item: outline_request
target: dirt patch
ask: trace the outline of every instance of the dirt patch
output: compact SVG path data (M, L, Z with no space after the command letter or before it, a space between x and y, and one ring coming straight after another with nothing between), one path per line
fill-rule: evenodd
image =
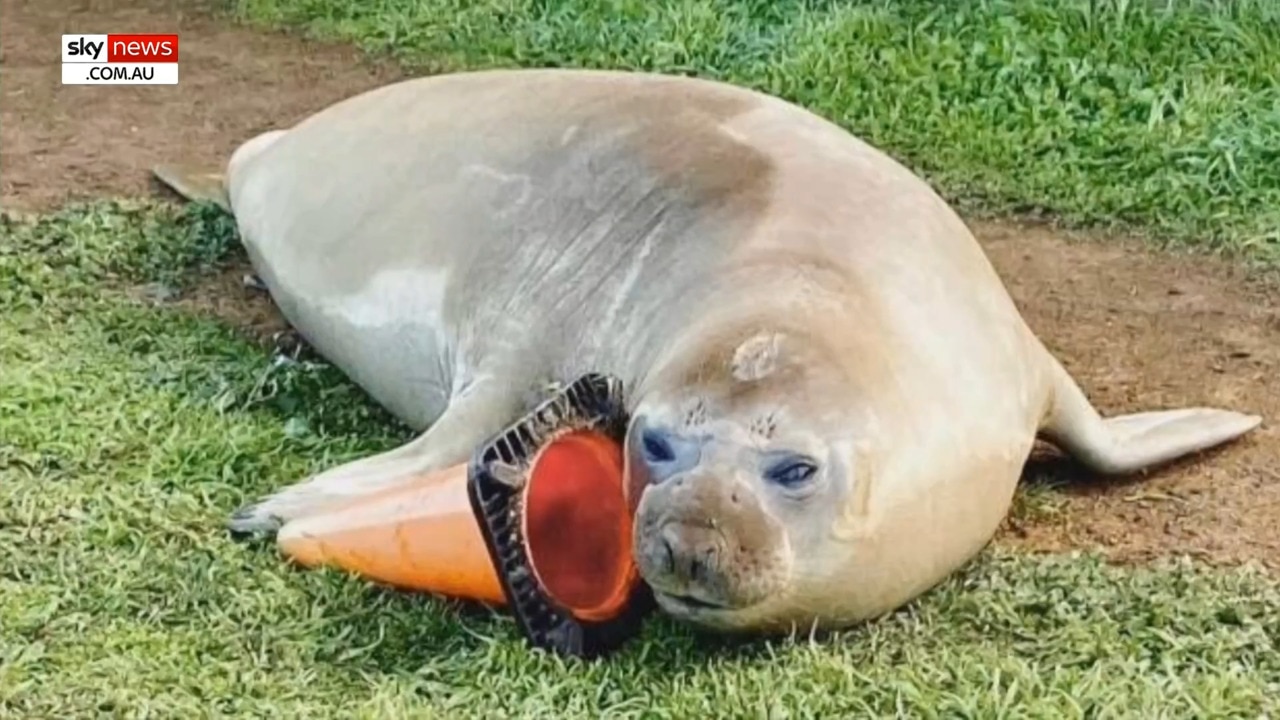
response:
M9 209L41 210L71 200L113 195L140 195L154 191L149 168L163 161L220 169L235 146L258 132L289 124L329 103L396 78L399 72L388 65L369 63L351 48L306 42L285 35L250 32L211 17L211 2L193 0L128 2L124 1L0 0L0 148L0 205ZM61 33L172 32L180 35L180 82L173 86L62 86L60 60Z
M1261 413L1265 425L1237 443L1130 480L1101 481L1060 466L1052 470L1066 484L1057 491L1066 497L1065 507L1053 517L1011 527L1004 540L1036 549L1101 548L1118 560L1142 560L1169 554L1186 554L1211 562L1234 563L1252 559L1280 570L1280 360L1280 290L1248 279L1242 269L1210 258L1154 253L1125 238L1098 240L1036 227L1011 224L975 224L975 229L1030 324L1072 372L1104 415L1183 406L1208 405Z
M1119 561L1137 561L1168 554L1187 554L1219 564L1256 560L1280 569L1280 315L1280 291L1247 282L1241 270L1212 259L1156 254L1129 240L1090 241L1029 224L980 223L976 231L1027 318L1106 414L1201 404L1260 412L1268 424L1240 443L1138 478L1111 483L1090 479L1066 466L1051 464L1048 471L1067 484L1054 492L1062 511L1010 523L999 541L1036 550L1100 548ZM148 170L159 161L217 168L238 143L255 133L289 123L336 100L401 76L395 68L368 63L350 49L238 29L214 20L197 3L25 3L3 0L0 131L3 154L2 196L4 207L39 210L73 199L155 192ZM181 32L182 76L178 87L61 87L56 45L61 32ZM264 342L286 327L267 297L241 282L248 268L241 264L211 277L176 302L234 323Z

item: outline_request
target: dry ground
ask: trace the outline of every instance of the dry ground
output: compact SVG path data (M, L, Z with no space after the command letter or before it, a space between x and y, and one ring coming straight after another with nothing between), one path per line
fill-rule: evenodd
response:
M973 223L977 233L1029 319L1106 414L1182 405L1211 404L1262 413L1265 425L1248 438L1223 450L1127 482L1101 482L1081 477L1070 468L1050 466L1051 474L1066 481L1054 510L1011 525L1000 541L1038 549L1099 548L1121 562L1174 553L1227 564L1254 559L1280 569L1280 291L1280 287L1247 281L1240 269L1212 259L1154 254L1132 239L1075 237L1040 225ZM41 210L71 199L156 192L146 171L160 161L218 166L239 141L270 127L287 124L340 98L398 77L395 68L368 63L352 50L239 29L213 19L191 2L2 2L0 82L0 197L6 209ZM171 87L64 87L59 84L58 37L62 32L150 32L181 33L181 83ZM269 302L240 286L240 270L216 276L185 302L262 334L282 326Z

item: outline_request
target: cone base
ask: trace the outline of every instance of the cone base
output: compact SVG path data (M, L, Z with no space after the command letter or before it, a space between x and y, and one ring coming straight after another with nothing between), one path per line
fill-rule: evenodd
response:
M536 454L522 497L522 533L529 563L540 585L549 596L578 619L596 621L616 616L627 599L636 574L630 558L631 523L622 493L623 459L621 446L599 432L584 430L563 435Z

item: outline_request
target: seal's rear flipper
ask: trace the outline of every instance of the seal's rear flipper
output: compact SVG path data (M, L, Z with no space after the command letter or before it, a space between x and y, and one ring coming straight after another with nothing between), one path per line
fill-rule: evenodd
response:
M270 130L250 138L235 149L228 160L225 173L202 171L173 164L162 164L153 168L152 173L160 182L188 200L213 202L227 212L232 213L227 187L230 180L237 177L237 172L286 134L284 130Z
M161 183L170 188L184 198L191 201L208 201L214 203L230 214L231 210L225 186L224 177L221 173L213 173L197 171L173 164L161 164L152 169L153 174Z
M1202 407L1136 413L1102 419L1068 372L1055 361L1056 377L1053 406L1042 430L1042 435L1090 469L1108 475L1127 474L1154 467L1235 439L1260 426L1261 417L1228 410Z

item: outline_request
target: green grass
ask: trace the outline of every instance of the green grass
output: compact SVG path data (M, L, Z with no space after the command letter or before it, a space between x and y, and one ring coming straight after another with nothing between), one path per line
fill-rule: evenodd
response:
M214 208L102 202L19 223L0 219L0 717L864 717L1255 717L1280 714L1280 580L1252 570L1214 571L1182 562L1119 569L1090 556L1030 557L993 550L916 604L875 623L830 638L742 642L706 637L656 616L620 655L589 665L528 651L509 616L376 587L336 572L294 570L272 548L233 542L221 531L226 515L248 499L321 468L393 446L409 434L323 361L281 361L216 321L149 304L126 288L171 295L239 251L231 222ZM1280 260L1280 6L1265 2L1181 2L1165 14L1136 1L959 2L940 12L927 2L589 0L478 2L434 0L237 0L243 18L349 39L425 70L544 65L660 70L727 79L793 99L871 139L911 165L970 213L1045 212L1082 225L1117 224L1172 243ZM1035 486L1019 492L1018 513L1055 512L1053 492Z
M419 71L521 66L593 67L659 71L720 79L770 92L806 106L877 144L929 179L944 195L971 214L1043 213L1071 224L1139 232L1162 244L1218 251L1273 264L1280 259L1280 23L1280 3L1264 0L1154 2L1126 0L893 0L375 0L231 0L239 16L258 23L301 27L318 36L355 41L371 53L389 53Z
M740 642L704 637L656 617L641 638L604 663L567 662L525 649L509 617L382 589L332 571L296 571L270 547L234 543L221 532L227 513L249 498L313 470L391 446L408 435L324 363L280 363L218 322L133 299L123 288L148 282L179 289L238 249L227 219L204 205L183 209L103 203L74 207L27 224L0 224L0 717L679 717L1252 717L1280 713L1280 584L1253 571L1214 572L1182 563L1121 570L1090 557L1024 558L993 551L911 608L832 639Z

